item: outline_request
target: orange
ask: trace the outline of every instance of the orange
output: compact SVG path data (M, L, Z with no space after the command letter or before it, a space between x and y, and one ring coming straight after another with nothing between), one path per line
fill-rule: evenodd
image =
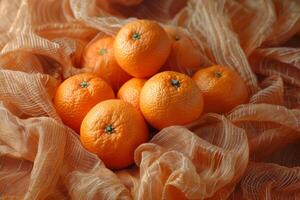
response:
M199 118L202 112L203 108L203 98L201 92L196 83L196 82L186 75L178 72L166 71L157 74L151 78L147 81L142 89L140 96L140 108L143 114L146 119L154 128L161 129L168 126L175 125L183 125L191 122Z
M65 80L58 88L55 95L54 100L54 105L58 114L61 118L64 123L72 128L78 132L82 121L85 116L92 107L98 103L104 100L115 98L114 92L110 86L102 79L95 74L87 73L83 73L71 77Z
M153 21L145 20L137 20L122 27L115 38L114 47L115 58L119 64L126 72L135 77L142 78L149 77L158 72L162 65L164 64L168 57L171 49L171 41L164 29L160 25Z
M91 109L84 119L81 126L80 133L80 139L84 147L89 151L98 155L108 168L113 169L119 169L127 167L133 163L134 159L134 150L141 144L147 141L148 137L148 131L147 126L141 114L130 104L118 99L114 99L101 102Z
M82 58L82 66L93 72L98 74L112 86L115 91L117 91L121 85L130 79L130 75L127 74L118 64L115 59L113 51L113 46L114 38L110 37L105 37L97 40L93 42L85 48Z
M238 73L231 69L226 67L216 65L198 71L194 74L193 78L197 83L203 94L204 100L204 112L211 112L222 113L230 111L231 109L240 104L247 103L249 97L247 87Z
M145 79L133 78L132 78L123 85L118 92L117 97L127 102L132 104L136 109L140 110L139 105L139 103L140 93L146 81Z
M165 29L169 36L172 40L172 45L171 52L168 58L166 63L163 68L163 70L169 70L181 72L186 72L187 69L199 69L199 68L201 64L201 55L200 51L196 48L192 41L186 33L181 29L177 27L168 26Z

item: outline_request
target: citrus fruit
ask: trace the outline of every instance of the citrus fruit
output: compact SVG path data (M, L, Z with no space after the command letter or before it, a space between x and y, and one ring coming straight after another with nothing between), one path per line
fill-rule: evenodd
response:
M132 78L123 85L118 92L117 97L127 102L132 104L136 109L140 110L139 105L140 92L146 81L146 79Z
M156 73L165 62L170 53L171 47L171 41L164 29L160 25L153 21L145 20L136 20L122 27L118 33L115 39L114 46L114 51L115 57L120 66L129 74L135 77L142 78L149 77Z
M196 82L186 75L178 72L166 71L157 74L148 80L145 84L141 91L140 98L140 108L144 116L149 123L154 127L158 129L173 125L183 125L193 121L200 117L203 109L203 98L201 92L196 83Z
M197 83L198 87L199 87L203 94L204 102L204 112L210 112L223 113L229 111L236 106L247 102L249 97L247 87L238 73L231 69L226 67L215 65L198 71L194 74L193 78Z
M115 98L114 92L113 91L109 84L95 74L87 73L83 73L71 77L67 79L61 84L59 86L56 92L54 99L54 105L58 114L61 118L64 123L72 128L78 132L79 132L81 123L83 119L90 109L95 105L100 102L104 100Z
M114 99L101 102L91 109L83 120L80 131L80 139L84 147L89 151L98 155L108 168L113 169L119 169L127 167L133 163L134 159L134 150L141 144L147 141L148 137L148 131L147 126L141 114L130 104L118 99Z
M117 91L121 85L130 79L130 75L125 72L118 64L115 59L113 51L113 46L114 38L110 37L105 37L97 40L93 42L85 48L82 58L82 67L90 69L94 73L96 73L105 80L112 86L115 91Z
M201 54L199 50L195 47L192 41L188 36L182 29L171 26L167 26L169 27L165 27L165 29L172 41L172 45L170 54L163 68L163 70L169 70L181 72L185 72L188 69L197 69L200 67L201 63Z

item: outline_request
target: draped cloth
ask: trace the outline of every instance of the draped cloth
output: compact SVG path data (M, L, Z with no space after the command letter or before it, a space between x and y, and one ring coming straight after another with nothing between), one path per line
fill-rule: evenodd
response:
M279 199L300 199L300 2L296 0L147 0L117 0L111 1L103 0L0 0L0 176L0 199L24 199L28 200L51 199L137 199L141 200L174 199L207 199L213 200L229 199L246 200ZM85 150L80 143L78 134L63 124L52 103L52 98L59 83L69 76L81 73L80 62L82 50L94 39L108 35L114 36L121 26L137 18L144 18L158 21L163 26L177 26L182 28L191 38L197 48L201 51L202 61L201 67L217 64L229 67L237 71L247 84L251 97L249 103L238 106L229 112L222 115L213 113L204 114L199 120L185 126L174 126L168 127L155 134L149 142L141 145L136 149L134 155L135 165L127 169L116 171L109 170L97 156Z

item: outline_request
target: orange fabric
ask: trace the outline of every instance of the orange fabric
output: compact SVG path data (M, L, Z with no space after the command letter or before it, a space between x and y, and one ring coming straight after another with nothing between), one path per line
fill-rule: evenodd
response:
M0 5L0 134L0 199L145 199L238 199L300 199L300 181L299 143L300 137L300 67L299 63L300 5L299 0L217 0L145 0L132 7L118 3L101 7L101 0L1 0ZM132 20L134 17L155 19L164 25L178 25L188 32L196 46L200 49L204 66L215 64L231 67L241 75L251 92L249 103L237 107L225 115L208 113L195 122L185 127L174 126L161 130L148 143L140 145L135 151L135 167L114 172L107 169L97 156L86 151L80 143L78 135L62 123L53 106L52 98L59 83L67 77L82 72L81 68L76 68L82 47L94 38L103 35L115 35L121 26Z

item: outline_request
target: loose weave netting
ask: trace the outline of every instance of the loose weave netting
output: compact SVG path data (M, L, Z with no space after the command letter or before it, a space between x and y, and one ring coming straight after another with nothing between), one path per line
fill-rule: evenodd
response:
M300 199L300 0L294 0L113 0L0 0L0 185L0 199L24 199L28 200L45 199L136 199L140 200L177 199L230 199L243 200ZM137 18L144 18L156 20L163 25L179 26L188 33L202 54L202 67L218 64L232 68L240 74L249 88L251 98L248 104L240 105L224 115L212 113L203 115L200 119L186 126L174 126L163 129L147 143L141 145L136 149L134 157L136 166L118 171L110 171L97 156L88 152L81 146L78 134L62 123L53 106L52 98L59 83L67 77L82 72L80 65L80 56L84 47L94 38L106 35L115 35L121 26Z

